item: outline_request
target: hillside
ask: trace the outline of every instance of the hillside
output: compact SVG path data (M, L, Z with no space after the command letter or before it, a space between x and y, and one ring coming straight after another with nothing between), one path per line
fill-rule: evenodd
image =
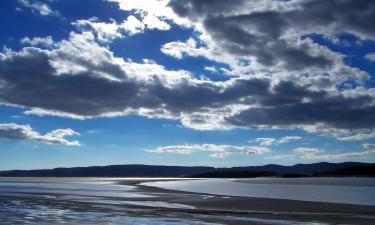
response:
M84 167L62 168L49 169L29 170L18 170L0 171L0 176L7 177L13 176L24 177L28 176L45 177L51 176L52 177L167 177L198 176L202 177L202 174L212 177L230 177L230 174L235 177L251 177L257 174L262 175L262 172L266 172L267 177L271 174L277 176L282 176L286 174L317 175L321 176L332 175L373 175L374 168L374 164L370 164L354 162L334 163L320 162L322 163L304 164L298 164L291 166L286 166L273 164L261 166L233 167L229 168L200 167L200 166L193 167L177 166L142 165L135 164L133 165L120 165L100 166Z

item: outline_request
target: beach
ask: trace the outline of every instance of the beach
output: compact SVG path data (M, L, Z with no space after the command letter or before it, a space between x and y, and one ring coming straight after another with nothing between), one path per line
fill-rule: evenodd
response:
M147 186L140 184L135 184L140 192L151 193L158 196L160 201L164 201L179 204L186 204L194 207L194 209L185 209L182 211L191 213L211 215L219 215L223 217L238 216L259 218L259 224L276 224L278 219L281 224L290 220L290 224L301 222L311 223L314 222L325 224L338 224L342 223L349 224L375 224L375 206L369 206L318 202L300 201L280 199L242 197L225 196L219 195L202 196L202 194L163 189ZM257 221L251 221L250 219L244 224L252 223L257 224ZM238 224L238 220L233 224ZM229 224L231 222L225 221Z
M149 182L161 181L156 179L150 180L146 179L58 178L0 178L0 224L15 224L19 223L36 224L57 224L61 223L74 224L211 224L287 224L310 225L343 224L375 224L375 206L363 205L329 203L280 199L242 197L196 193L163 189L156 187L148 186Z

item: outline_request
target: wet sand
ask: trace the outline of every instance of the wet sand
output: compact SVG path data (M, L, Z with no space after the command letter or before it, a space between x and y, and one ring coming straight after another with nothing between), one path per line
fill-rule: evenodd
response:
M125 197L78 195L68 195L60 193L48 193L28 192L26 188L24 193L7 194L0 191L0 224L26 224L57 224L61 221L67 224L113 224L181 224L185 225L196 224L226 224L233 225L251 224L258 225L262 224L277 225L309 225L348 224L371 225L375 224L375 206L367 206L343 204L313 202L262 198L236 197L195 193L162 189L144 185L145 181L163 181L154 179L148 180L128 179L126 180L112 180L118 184L125 185L132 188L126 191L133 195ZM142 197L130 197L138 195Z
M264 219L287 220L307 222L313 221L318 222L332 224L366 224L371 225L375 224L375 206L356 205L319 202L302 201L278 199L243 197L238 197L218 195L204 194L162 189L145 185L141 182L122 182L122 184L132 185L136 187L135 191L149 194L156 196L155 200L168 202L178 204L193 206L195 209L180 209L176 210L194 214L204 214L213 215L232 216L239 215L259 218Z

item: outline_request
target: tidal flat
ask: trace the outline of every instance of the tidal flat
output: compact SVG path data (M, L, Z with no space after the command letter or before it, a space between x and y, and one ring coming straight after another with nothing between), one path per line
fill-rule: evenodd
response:
M375 206L370 204L347 204L330 202L308 201L263 197L235 196L236 192L231 194L230 189L239 183L248 183L256 185L275 182L263 179L211 179L143 178L29 178L0 178L0 224L147 224L228 224L317 225L346 224L375 224ZM373 180L358 180L351 181L343 177L342 184L335 182L337 188L345 186L352 190L351 198L356 199L355 190L374 190ZM302 180L294 179L298 184L289 179L285 185L299 185L301 192L306 192L308 187L323 186L332 187L332 183L317 182L321 185L308 185ZM227 189L227 194L207 193L207 182L215 185L212 189ZM198 189L193 191L188 186L192 184ZM189 188L176 188L176 185L185 186Z

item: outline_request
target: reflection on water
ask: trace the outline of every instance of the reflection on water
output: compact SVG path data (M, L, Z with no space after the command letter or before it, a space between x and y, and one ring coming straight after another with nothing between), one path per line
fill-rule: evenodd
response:
M33 225L72 224L141 224L145 225L158 224L175 224L179 225L210 224L261 224L284 225L329 225L325 223L307 222L299 222L287 220L282 220L278 217L262 218L258 214L255 218L250 215L235 214L209 213L191 213L195 208L191 206L169 202L164 199L149 193L143 193L131 186L123 185L118 185L113 181L125 180L127 179L75 178L0 178L0 224L29 224ZM260 181L256 179L238 182L236 180L216 179L209 180L167 181L166 185L184 186L190 189L198 184L198 191L205 192L210 189L214 191L220 190L230 194L237 185L249 185L253 180L255 185L270 185L271 181L267 180ZM201 198L208 200L215 196L205 195L197 195ZM297 184L287 183L285 187ZM352 186L362 188L361 186Z
M294 179L278 178L256 178L254 179L243 179L239 180L231 179L215 179L195 180L183 181L147 182L145 184L162 188L176 190L210 194L268 198L285 199L310 201L325 202L366 205L375 205L375 178L298 178Z
M142 206L153 207L171 208L180 209L194 209L194 207L186 205L181 204L171 203L159 201L144 201L146 200L139 201L135 200L129 201L120 200L100 199L96 198L91 200L89 199L80 199L79 202L94 203L106 204L123 205L125 204L130 205ZM71 201L76 201L76 199L75 199Z
M43 224L47 225L58 224L112 224L133 225L137 224L148 225L153 225L157 224L164 225L169 225L173 224L180 225L196 225L200 224L205 225L215 225L224 224L226 223L204 222L201 220L190 217L188 218L177 218L173 216L162 216L158 215L142 216L127 215L126 213L122 213L94 210L82 210L62 208L65 206L63 205L57 205L53 206L47 205L43 205L22 201L11 200L0 203L0 218L2 218L1 223L5 225L22 224L38 225ZM220 217L220 219L228 221L228 224L237 224L232 221L240 221L246 224L291 225L330 225L326 223L310 222L298 222L286 220L265 219L244 217L237 217L228 216L224 217ZM215 215L211 217L215 220Z
M147 195L129 192L128 191L134 189L130 186L109 184L105 185L101 184L75 183L44 183L36 182L38 183L26 182L23 183L19 182L14 183L10 182L0 182L0 187L3 192L14 193L25 193L23 192L32 193L57 194L72 195L84 195L88 196L111 197L147 197Z
M0 224L60 224L143 224L147 225L152 224L215 224L213 223L207 223L195 218L190 218L178 217L173 214L169 215L166 214L155 216L155 214L144 209L138 209L142 214L134 213L132 206L191 209L192 207L186 205L157 201L147 200L154 196L135 192L133 187L125 185L118 185L113 182L124 179L73 178L0 178Z
M250 223L264 224L281 225L331 225L327 223L313 222L299 222L287 220L282 220L268 219L250 218L231 217L227 217L226 219L231 220L242 221Z
M70 209L65 209L43 205L30 203L22 201L8 201L0 203L0 218L2 218L1 224L56 224L60 223L71 224L143 224L147 225L156 224L179 224L183 225L192 224L208 224L192 219L184 219L164 217L151 217L130 216L123 213L119 214L108 212L92 211L88 210L82 211ZM7 221L3 221L5 217Z

